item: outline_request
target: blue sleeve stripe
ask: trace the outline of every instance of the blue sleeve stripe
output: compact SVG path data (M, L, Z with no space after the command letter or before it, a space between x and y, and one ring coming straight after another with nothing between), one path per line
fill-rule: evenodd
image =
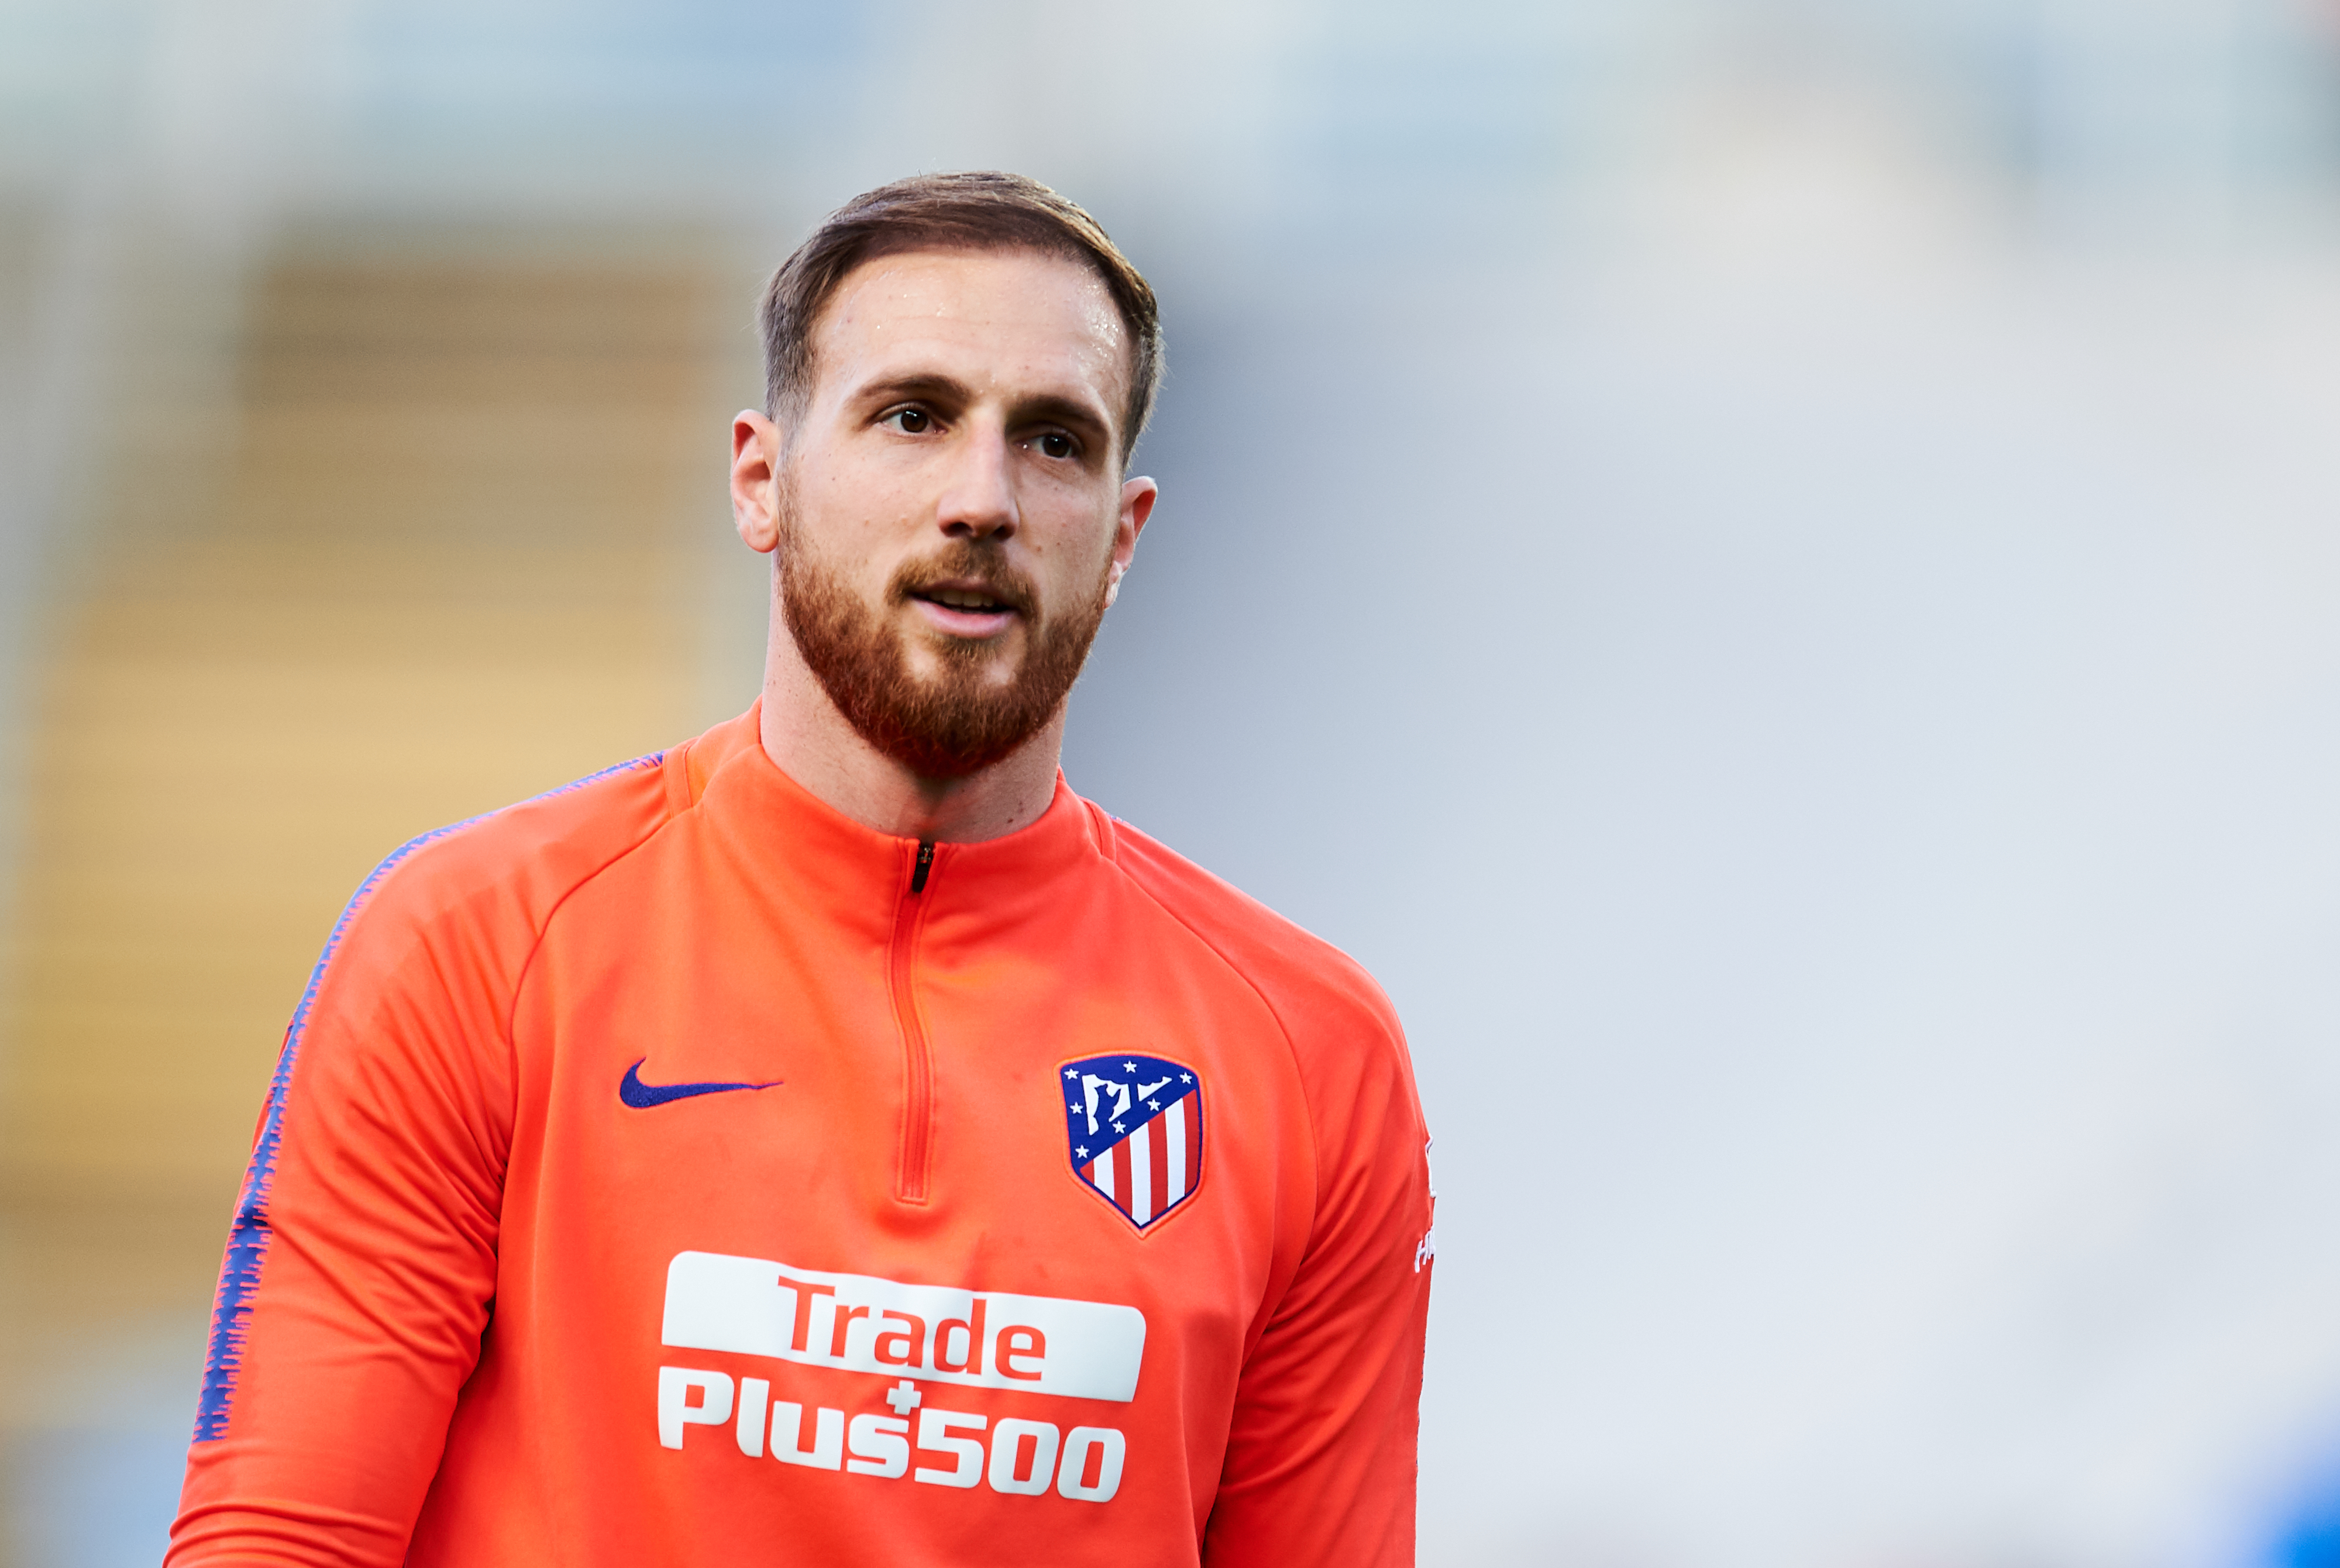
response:
M310 1014L329 966L352 923L384 877L417 850L498 815L500 810L428 832L396 849L365 878L335 922L291 1019L272 1079L262 1124L240 1195L218 1287L193 1437L198 1444L225 1436L263 1262L272 1236L268 1209L289 1086ZM525 805L557 797L622 773L658 765L665 756L662 751L609 767L518 804Z

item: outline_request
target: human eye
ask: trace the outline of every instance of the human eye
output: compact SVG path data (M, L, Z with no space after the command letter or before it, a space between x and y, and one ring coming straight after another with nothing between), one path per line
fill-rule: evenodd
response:
M927 433L934 427L933 417L926 409L914 406L904 406L888 410L879 417L878 424L894 429L905 434L916 435Z
M1044 455L1051 459L1066 459L1077 457L1081 449L1079 442L1068 433L1059 430L1050 430L1037 436L1032 444Z

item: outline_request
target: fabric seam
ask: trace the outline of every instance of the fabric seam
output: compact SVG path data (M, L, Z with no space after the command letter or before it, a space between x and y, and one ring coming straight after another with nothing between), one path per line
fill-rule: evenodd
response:
M415 853L516 809L579 791L632 770L661 765L667 754L662 751L617 764L528 798L420 834L393 850L361 882L331 930L286 1029L237 1205L217 1287L193 1442L201 1443L224 1438L240 1378L245 1330L273 1233L267 1212L291 1086L312 1013L323 995L334 958L384 881ZM509 1020L505 1045L511 1050Z
M588 872L548 904L515 978L503 1024L503 1044L516 1057L517 1047L515 1034L518 1004L551 925L560 909L591 883L649 844L676 822L698 807L695 802L682 811L675 811L669 799L665 804L665 813L646 834Z
M1298 1050L1290 1027L1280 1011L1258 982L1214 942L1172 909L1115 860L1108 862L1119 876L1173 922L1186 931L1260 1000L1278 1026L1302 1090L1303 1103L1308 1109L1312 1178L1310 1246L1313 1250L1321 1215L1323 1185L1322 1146L1314 1104L1307 1092L1305 1076L1298 1059Z

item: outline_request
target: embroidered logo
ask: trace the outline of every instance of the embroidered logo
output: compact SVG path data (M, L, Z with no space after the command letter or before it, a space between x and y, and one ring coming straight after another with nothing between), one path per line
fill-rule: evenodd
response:
M1086 1059L1064 1065L1057 1080L1066 1109L1068 1158L1077 1177L1142 1231L1193 1195L1200 1180L1203 1154L1203 1094L1199 1076L1189 1067L1151 1056L1132 1054Z
M709 1081L655 1084L645 1083L638 1074L646 1059L630 1066L618 1087L620 1101L630 1109L643 1109L681 1100L709 1094L738 1090L753 1090L779 1086L782 1080L761 1082L730 1081Z

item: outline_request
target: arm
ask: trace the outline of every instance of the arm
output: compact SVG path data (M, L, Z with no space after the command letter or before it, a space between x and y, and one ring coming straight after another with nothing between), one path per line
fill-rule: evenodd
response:
M493 894L439 905L428 851L401 867L418 840L371 877L336 928L292 1022L262 1119L223 1266L197 1428L166 1564L397 1565L438 1464L457 1394L476 1363L495 1285L498 1229L513 1093L503 1005L519 957L501 951Z
M1316 1070L1302 1056L1316 1136L1317 1209L1305 1256L1242 1372L1223 1476L1205 1533L1203 1561L1211 1568L1307 1563L1322 1568L1391 1568L1413 1563L1418 1411L1430 1278L1427 1237L1432 1217L1424 1129L1401 1040L1383 1003L1363 1044L1321 1053Z

